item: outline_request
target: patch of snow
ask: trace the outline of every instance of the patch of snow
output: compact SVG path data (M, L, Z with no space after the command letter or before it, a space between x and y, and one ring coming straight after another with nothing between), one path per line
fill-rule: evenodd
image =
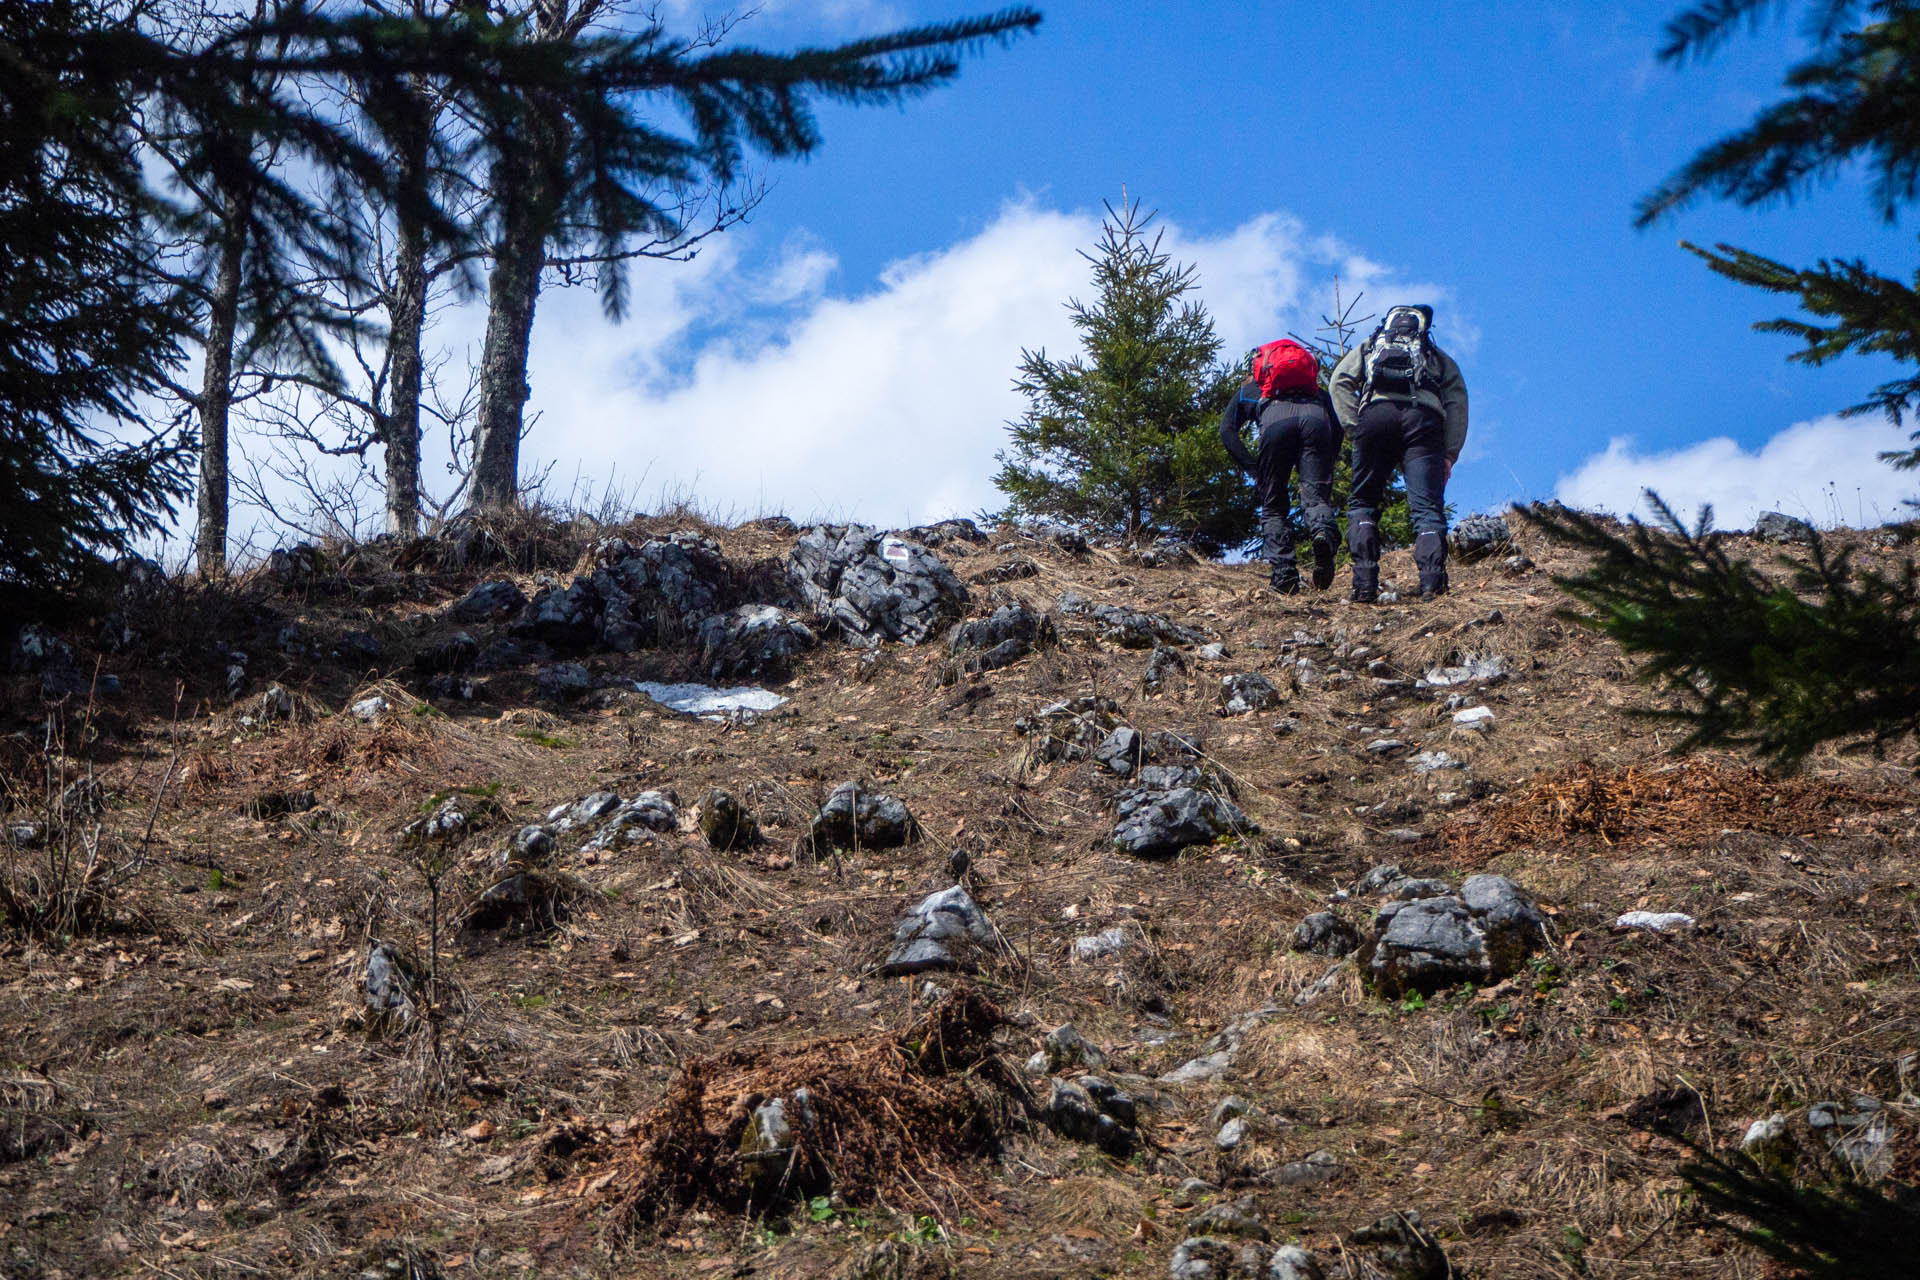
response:
M758 715L784 705L789 699L766 689L753 686L738 686L725 689L694 683L635 682L634 689L662 706L713 722L750 721Z

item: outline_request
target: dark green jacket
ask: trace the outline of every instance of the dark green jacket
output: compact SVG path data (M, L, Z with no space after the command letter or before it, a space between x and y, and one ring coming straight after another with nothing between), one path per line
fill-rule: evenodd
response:
M1464 446L1468 432L1468 396L1463 377L1456 362L1429 339L1429 347L1439 360L1439 384L1437 390L1422 387L1415 396L1417 401L1441 416L1444 424L1444 449L1449 462L1455 461ZM1364 354L1367 344L1363 343L1348 352L1337 365L1330 382L1329 391L1341 424L1350 434L1364 404L1362 400L1364 377Z

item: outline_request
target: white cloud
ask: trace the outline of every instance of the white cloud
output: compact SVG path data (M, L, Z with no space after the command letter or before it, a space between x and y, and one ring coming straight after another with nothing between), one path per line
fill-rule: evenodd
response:
M738 239L693 266L637 272L631 321L617 328L602 323L584 292L543 296L529 375L539 421L526 444L524 472L550 458L561 489L576 475L640 486L643 503L663 492L690 492L705 508L746 516L766 511L903 525L998 505L993 454L1006 445L1005 423L1024 407L1011 385L1023 347L1065 357L1078 348L1064 303L1093 293L1082 251L1096 241L1098 216L1047 209L1029 201L1009 204L986 228L959 243L890 264L872 288L843 297L827 291L837 265L816 239L793 238L762 271L743 270ZM1285 216L1266 213L1218 238L1190 238L1168 223L1164 249L1199 268L1200 291L1229 354L1290 329L1309 330L1324 309L1323 282L1337 270L1379 297L1384 271ZM1433 298L1441 292L1428 287L1404 292Z
M1908 515L1901 502L1920 495L1920 478L1877 461L1879 451L1911 447L1905 432L1877 419L1828 416L1782 429L1755 452L1721 436L1675 451L1639 453L1631 438L1619 437L1557 482L1556 498L1571 506L1623 515L1647 513L1642 491L1652 489L1689 523L1702 503L1712 504L1718 528L1746 528L1761 511L1778 510L1824 527L1839 525L1866 527Z

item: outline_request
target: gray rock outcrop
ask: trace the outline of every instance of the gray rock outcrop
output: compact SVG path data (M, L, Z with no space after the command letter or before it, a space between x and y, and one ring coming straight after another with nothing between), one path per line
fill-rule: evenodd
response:
M811 609L848 642L869 647L888 639L917 645L958 614L969 598L965 587L941 559L919 543L884 535L868 526L819 526L800 537L789 556L786 572L790 583Z
M1527 893L1507 878L1495 875L1470 876L1457 892L1391 900L1381 907L1360 958L1363 975L1374 988L1391 996L1414 990L1426 995L1461 982L1490 983L1514 973L1531 953L1547 941L1547 919ZM1408 885L1424 890L1418 881Z
M880 967L881 976L900 976L932 971L970 968L977 951L997 945L1000 937L996 929L963 886L957 885L928 895L906 913L895 926L893 947Z
M698 632L703 670L715 681L734 679L777 680L788 678L795 660L818 644L816 634L799 617L775 605L745 604L725 613L709 616L700 624Z
M1222 835L1246 834L1257 831L1243 811L1229 801L1213 793L1189 785L1166 791L1139 791L1126 794L1118 806L1119 818L1111 837L1117 850L1142 858L1171 857L1187 846L1210 844Z
M905 804L896 798L849 781L836 788L818 811L810 827L809 842L815 854L830 848L873 849L896 847L908 843L918 834L917 826Z

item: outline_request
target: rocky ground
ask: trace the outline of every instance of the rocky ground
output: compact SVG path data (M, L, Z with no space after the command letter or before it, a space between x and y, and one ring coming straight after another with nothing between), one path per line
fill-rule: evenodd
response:
M1673 733L1612 645L1566 620L1550 575L1572 565L1522 525L1455 564L1453 594L1431 605L1270 595L1256 566L1207 563L1170 544L1128 552L1058 530L713 528L668 518L607 530L528 519L402 546L290 551L226 588L185 588L132 566L110 615L24 629L12 648L0 758L8 795L0 954L0 1273L9 1276L1149 1276L1764 1276L1764 1261L1708 1219L1678 1173L1690 1150L1752 1149L1807 1176L1911 1184L1919 1169L1915 855L1920 795L1912 768L1832 754L1781 780L1730 757L1668 758ZM773 694L681 713L645 695L744 685ZM1854 535L1866 564L1901 554L1893 533Z

